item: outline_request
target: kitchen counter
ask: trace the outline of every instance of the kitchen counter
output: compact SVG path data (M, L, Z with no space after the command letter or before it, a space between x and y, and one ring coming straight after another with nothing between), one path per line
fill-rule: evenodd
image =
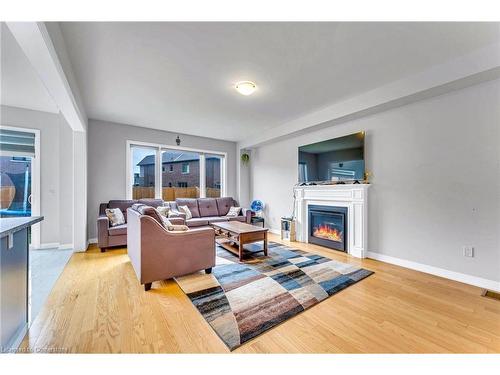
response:
M0 218L0 238L7 236L13 233L28 227L34 224L43 220L43 216L34 216L32 217L26 217L4 218Z
M15 352L27 331L29 322L29 227L43 220L43 217L17 217L15 218L0 218L0 299L0 351L5 352Z

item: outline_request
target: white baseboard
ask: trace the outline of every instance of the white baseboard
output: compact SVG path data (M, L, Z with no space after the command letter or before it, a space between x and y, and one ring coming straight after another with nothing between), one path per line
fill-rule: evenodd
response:
M281 231L278 229L273 228L269 228L269 232L277 235L281 235Z
M98 242L97 238L89 238L87 242L89 243L87 244L96 244Z
M54 249L59 247L60 243L42 243L37 247L33 247L31 248L36 250L41 249L39 250L47 249Z
M407 268L445 278L482 288L495 291L500 291L500 281L496 281L457 272L448 270L441 268L415 262L394 257L374 252L367 251L367 257L373 259Z
M51 243L43 243L39 245L41 246L35 247L32 245L29 246L30 250L36 250L55 249L63 250L67 249L71 249L73 248L73 244L69 244Z

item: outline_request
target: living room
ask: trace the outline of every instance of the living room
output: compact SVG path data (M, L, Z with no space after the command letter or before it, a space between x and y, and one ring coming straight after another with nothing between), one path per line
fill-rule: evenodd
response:
M225 23L217 17L200 22L181 14L180 19L84 19L50 17L20 23L22 16L2 18L1 174L2 274L2 352L114 354L167 353L275 354L280 353L488 354L500 352L500 105L500 21L493 19L439 18L439 23L399 16L391 22L370 18L296 21L292 18L242 20L229 15Z

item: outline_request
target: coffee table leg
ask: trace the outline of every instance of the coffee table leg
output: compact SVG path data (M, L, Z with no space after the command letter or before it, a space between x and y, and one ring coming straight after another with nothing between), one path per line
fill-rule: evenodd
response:
M238 244L239 246L239 261L242 261L243 259L243 245L241 241L241 238Z
M267 256L268 254L268 245L267 232L265 232L264 235L264 255Z

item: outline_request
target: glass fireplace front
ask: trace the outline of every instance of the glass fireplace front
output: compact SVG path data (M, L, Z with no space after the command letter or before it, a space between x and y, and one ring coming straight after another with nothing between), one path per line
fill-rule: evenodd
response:
M347 251L346 241L347 239L347 208L345 207L322 206L316 205L308 205L309 219L309 243L313 243L342 251Z

